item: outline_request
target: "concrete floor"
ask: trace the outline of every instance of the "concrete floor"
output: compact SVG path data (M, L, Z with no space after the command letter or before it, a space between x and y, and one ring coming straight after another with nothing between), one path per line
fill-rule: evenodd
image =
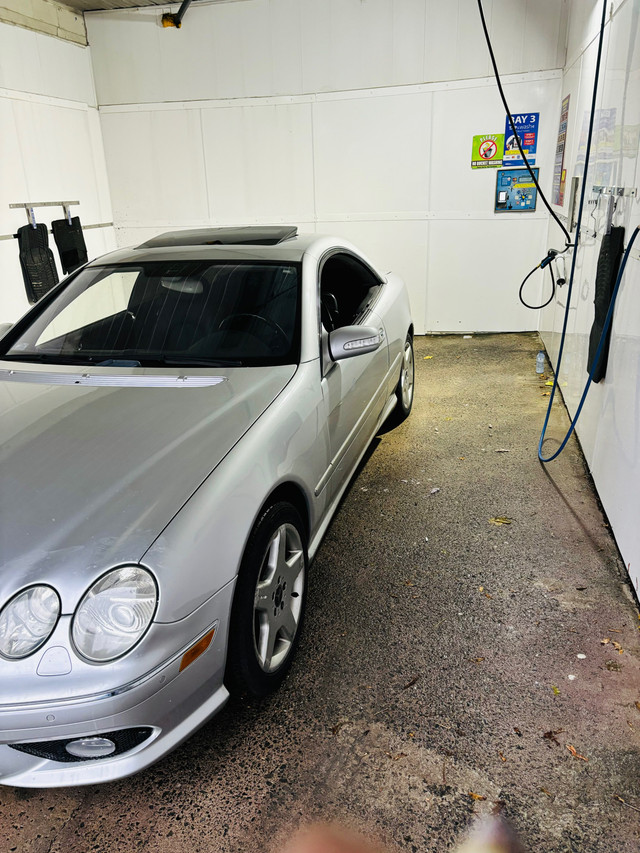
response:
M535 458L548 390L534 373L538 336L519 335L420 338L416 340L417 394L412 418L395 430L381 435L354 483L319 552L311 575L308 616L299 656L282 690L266 702L248 706L235 701L170 757L138 777L102 787L45 791L0 789L0 850L27 853L132 850L168 853L273 850L302 821L333 818L368 831L404 851L445 851L459 838L474 815L500 808L518 830L528 850L632 853L640 848L640 624L620 560L575 442L545 470ZM567 427L566 415L558 404L547 435L560 437ZM497 527L488 520L502 515L513 520ZM623 653L601 642L605 637L620 643Z

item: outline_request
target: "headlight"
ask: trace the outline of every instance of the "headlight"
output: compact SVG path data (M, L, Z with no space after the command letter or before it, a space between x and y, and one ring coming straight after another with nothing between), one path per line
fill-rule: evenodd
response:
M72 629L72 638L78 652L90 661L102 662L114 659L124 654L136 645L148 628L154 615L157 601L157 591L155 581L149 572L137 566L126 566L111 571L98 580L83 597L74 615Z
M34 586L20 592L7 603L0 613L0 654L9 659L18 659L30 655L45 643L56 625L60 611L60 603L57 593L49 586Z

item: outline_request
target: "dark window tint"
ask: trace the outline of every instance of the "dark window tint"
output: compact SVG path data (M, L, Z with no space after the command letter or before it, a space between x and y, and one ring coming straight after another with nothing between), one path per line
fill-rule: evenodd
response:
M255 365L295 363L299 356L299 269L297 265L273 263L237 263L202 261L154 262L137 265L86 268L49 304L31 314L32 319L25 329L22 322L16 329L17 336L11 335L5 357L56 363L107 363L127 361L143 365L190 364L202 362Z
M320 299L321 319L326 331L332 331L336 328L357 323L367 308L375 299L382 285L380 281L367 266L351 255L344 253L338 253L329 257L322 266L320 282Z

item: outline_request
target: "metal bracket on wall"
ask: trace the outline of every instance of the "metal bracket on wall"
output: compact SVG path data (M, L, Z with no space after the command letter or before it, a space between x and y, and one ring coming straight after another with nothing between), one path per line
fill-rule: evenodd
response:
M35 228L37 224L34 208L49 207L62 207L66 218L71 225L72 216L70 208L73 206L79 206L80 202L76 200L72 201L36 202L23 202L10 204L8 208L15 209L25 209L28 221L31 226ZM113 228L114 222L99 223L84 225L83 230L111 227ZM16 238L17 234L8 234L6 235L0 235L0 241L4 240L8 240ZM50 229L48 233L53 233Z
M618 197L637 197L637 188L594 185L592 188L593 192L599 195L610 195Z
M590 199L588 203L594 205L594 209L591 213L591 217L596 223L594 227L593 232L589 232L593 238L597 238L597 223L595 214L599 207L600 200L606 198L605 216L604 223L604 234L609 235L611 231L614 215L618 206L619 199L628 198L635 198L637 195L637 188L599 185L593 185L592 190L597 198Z
M13 203L8 206L12 209L24 208L30 225L35 229L37 224L35 216L34 208L39 207L62 207L66 218L71 222L71 216L70 207L73 205L78 206L80 201L57 201L53 202L29 202Z

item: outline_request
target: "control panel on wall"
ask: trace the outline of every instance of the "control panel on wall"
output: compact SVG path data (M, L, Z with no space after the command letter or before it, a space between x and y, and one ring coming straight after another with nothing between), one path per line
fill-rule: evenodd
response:
M496 190L494 212L516 212L535 211L537 200L537 189L535 184L526 168L519 169L501 169L496 172ZM534 168L533 171L538 182L539 176L539 168Z

